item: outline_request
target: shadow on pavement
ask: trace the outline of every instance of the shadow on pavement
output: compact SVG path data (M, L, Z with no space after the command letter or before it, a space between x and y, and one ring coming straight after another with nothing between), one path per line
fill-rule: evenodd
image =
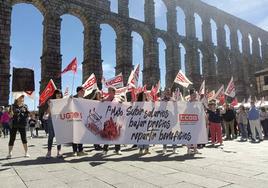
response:
M158 155L156 156L144 155L136 154L129 156L122 156L118 158L118 155L110 155L104 156L100 153L97 153L92 156L80 157L76 157L78 158L72 157L75 159L68 160L64 160L70 158L70 157L65 157L66 154L67 156L70 154L66 153L62 159L54 158L47 159L44 157L39 157L35 159L31 160L20 161L16 162L12 162L1 165L4 166L25 166L38 165L60 163L73 163L88 162L92 166L97 166L110 161L114 162L129 161L136 161L151 162L172 161L178 161L195 160L202 159L205 157L194 155L184 155L176 156L173 154ZM111 158L115 156L117 157L115 158Z

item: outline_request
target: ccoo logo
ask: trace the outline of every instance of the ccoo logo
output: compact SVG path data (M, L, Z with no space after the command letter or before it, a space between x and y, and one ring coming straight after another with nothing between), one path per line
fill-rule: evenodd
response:
M199 119L197 114L179 114L179 118L180 122L185 122L183 123L192 122L197 122Z

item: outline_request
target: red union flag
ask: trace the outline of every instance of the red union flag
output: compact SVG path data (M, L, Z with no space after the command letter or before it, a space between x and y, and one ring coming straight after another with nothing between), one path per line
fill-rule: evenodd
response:
M128 82L128 86L131 87L137 88L138 87L139 75L140 69L140 65L136 65L135 69L132 71L129 77Z
M175 79L174 82L181 85L186 88L190 85L193 84L184 74L181 70L180 70Z
M97 81L94 73L92 74L91 75L82 86L84 88L85 92L85 96L89 95L94 89L98 89L97 85Z
M56 89L57 89L52 79L50 79L50 80L43 92L41 94L39 100L39 106L42 106L49 98L50 97L51 97Z
M61 73L62 74L67 73L65 72L72 71L74 73L78 72L77 71L78 62L77 64L77 58L74 58L71 62Z
M225 94L226 95L230 97L234 98L236 94L235 91L235 87L233 79L233 77L232 77L226 89Z
M121 88L124 86L123 81L123 76L121 72L120 74L108 80L105 80L103 81L105 86L108 88L110 86L112 86L116 88L116 89Z

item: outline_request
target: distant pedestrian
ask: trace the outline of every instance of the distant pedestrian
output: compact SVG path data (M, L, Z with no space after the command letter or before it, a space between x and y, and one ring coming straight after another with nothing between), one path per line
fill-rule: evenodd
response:
M248 117L250 125L250 127L252 134L252 142L256 142L257 141L256 138L256 130L257 130L259 137L259 141L262 141L263 140L263 136L261 128L260 119L260 113L258 109L257 109L255 105L255 101L251 101L251 106L248 113Z
M234 110L230 107L230 104L226 104L225 107L225 108L223 112L222 117L224 121L225 129L226 138L224 139L228 140L235 139L235 132L234 128L235 118L235 114ZM231 129L231 134L230 132Z
M4 111L1 117L0 116L0 121L2 125L3 129L4 138L9 134L10 130L10 122L11 120L9 112L9 108L7 106L4 110Z
M260 114L260 118L261 124L263 129L264 137L268 137L268 113L265 108L266 107L262 107L261 110Z
M241 138L240 141L247 141L248 137L248 133L247 128L248 120L247 118L248 116L244 106L242 105L239 107L239 111L237 115L237 120L241 134Z

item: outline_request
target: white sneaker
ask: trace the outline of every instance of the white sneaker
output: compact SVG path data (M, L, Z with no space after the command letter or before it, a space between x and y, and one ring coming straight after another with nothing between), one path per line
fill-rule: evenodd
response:
M115 151L113 152L117 155L122 155L122 153L119 149L119 151Z
M8 154L6 158L9 159L13 158L12 157L12 154Z
M29 158L31 156L27 153L29 152L26 152L24 157L27 158Z
M177 154L178 152L176 148L173 148L173 154Z
M107 155L108 151L103 151L102 153L105 157Z

